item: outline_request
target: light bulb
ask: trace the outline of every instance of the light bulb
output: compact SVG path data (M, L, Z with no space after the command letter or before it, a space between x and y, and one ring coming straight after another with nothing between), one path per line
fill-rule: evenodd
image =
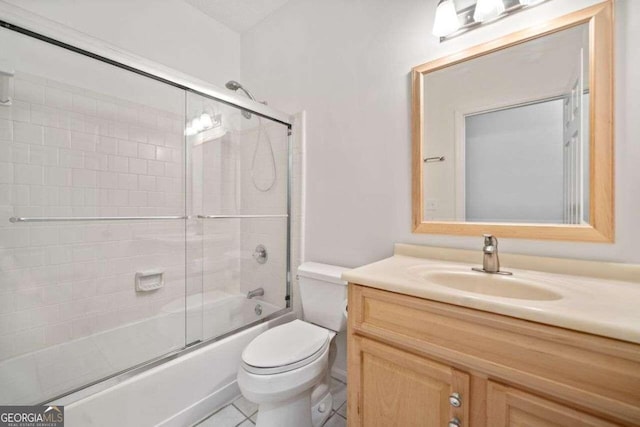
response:
M432 32L436 37L444 37L458 30L460 26L453 0L440 0L437 7L435 15L434 24Z
M213 122L211 116L207 113L202 113L202 114L199 119L201 126L202 124L203 129L208 129L212 127L213 127Z
M478 0L476 4L474 13L473 17L476 22L481 22L490 20L498 16L505 11L503 0Z

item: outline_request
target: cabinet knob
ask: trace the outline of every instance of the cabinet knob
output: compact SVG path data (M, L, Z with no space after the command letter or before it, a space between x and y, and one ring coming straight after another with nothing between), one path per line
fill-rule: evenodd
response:
M449 397L449 402L452 406L457 408L461 406L462 402L462 399L459 393L453 392Z
M461 421L457 418L455 417L449 421L448 426L449 427L461 427L462 425Z

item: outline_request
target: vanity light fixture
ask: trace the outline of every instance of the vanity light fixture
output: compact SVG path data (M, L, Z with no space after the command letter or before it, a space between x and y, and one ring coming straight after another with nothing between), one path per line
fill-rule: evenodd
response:
M474 21L478 22L482 22L491 20L498 17L500 15L505 11L505 6L503 0L478 0L476 4L475 9L473 16Z
M455 37L482 25L486 25L523 10L539 5L550 0L439 0L436 10L432 33L439 38L441 42ZM456 7L456 1L461 8L459 11Z
M439 2L436 11L433 29L432 33L438 37L443 37L456 31L460 28L460 21L459 23L454 1L452 0L439 0Z

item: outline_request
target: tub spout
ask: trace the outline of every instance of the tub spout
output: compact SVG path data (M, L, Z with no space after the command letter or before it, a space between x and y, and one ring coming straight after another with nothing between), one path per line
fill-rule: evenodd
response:
M247 299L250 299L259 296L263 296L264 294L264 290L261 286L260 288L255 289L248 292L247 295Z

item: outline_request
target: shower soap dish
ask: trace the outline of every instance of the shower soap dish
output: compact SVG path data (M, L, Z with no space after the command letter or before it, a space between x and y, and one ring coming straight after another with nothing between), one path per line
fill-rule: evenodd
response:
M137 292L146 292L155 290L163 287L164 283L163 271L157 270L147 270L145 271L137 272L135 275L135 288Z

